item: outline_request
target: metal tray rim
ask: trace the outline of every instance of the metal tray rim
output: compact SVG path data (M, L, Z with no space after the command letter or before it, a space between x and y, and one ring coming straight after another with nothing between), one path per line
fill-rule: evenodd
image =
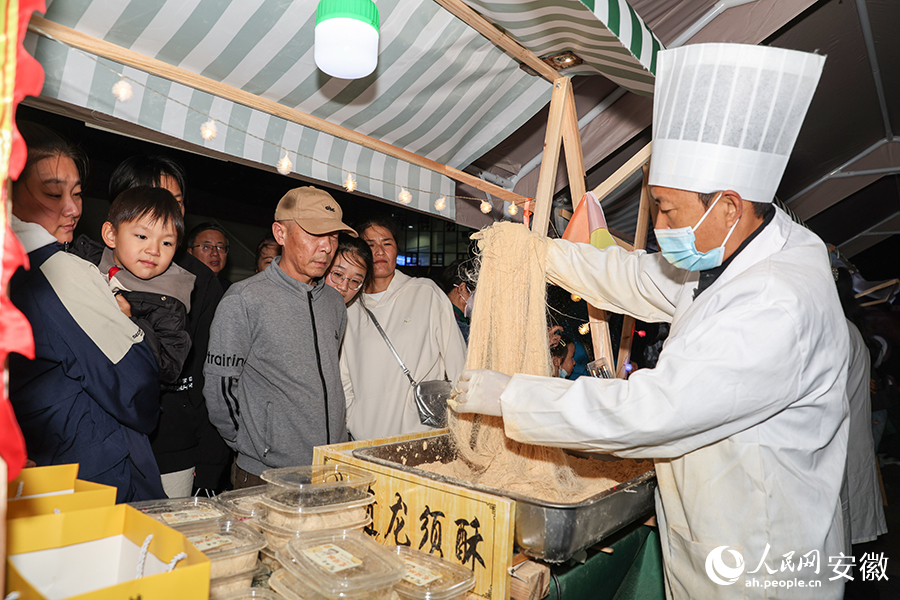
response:
M643 483L656 476L655 467L636 477L581 501L576 503L563 503L547 501L472 482L462 480L422 470L416 467L404 465L383 458L366 455L367 451L371 452L376 448L381 448L441 438L447 434L444 433L410 440L354 449L352 453L354 457L381 465L409 472L414 470L415 474L434 480L509 498L514 500L547 508L560 509L575 509L589 506L610 495L620 493L631 493L626 491Z

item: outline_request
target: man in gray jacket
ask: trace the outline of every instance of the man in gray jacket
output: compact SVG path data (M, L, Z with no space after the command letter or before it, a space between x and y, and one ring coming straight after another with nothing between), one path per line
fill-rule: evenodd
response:
M324 275L336 252L338 232L344 231L355 237L357 232L342 222L342 209L328 193L313 187L300 187L287 192L276 207L273 234L283 251L265 271L231 286L218 307L212 324L204 374L204 391L210 419L237 455L231 478L236 488L261 484L260 474L266 469L311 464L314 446L346 441L345 404L339 369L339 350L346 323L346 309L340 293L325 284Z

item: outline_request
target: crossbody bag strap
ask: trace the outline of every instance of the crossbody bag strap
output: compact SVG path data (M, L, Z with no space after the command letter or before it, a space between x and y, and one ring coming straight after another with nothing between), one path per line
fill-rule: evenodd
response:
M393 354L407 378L409 379L411 386L415 387L418 385L412 377L410 372L402 360L391 342L372 312L368 308L364 307L364 309L372 320L380 334L383 338Z

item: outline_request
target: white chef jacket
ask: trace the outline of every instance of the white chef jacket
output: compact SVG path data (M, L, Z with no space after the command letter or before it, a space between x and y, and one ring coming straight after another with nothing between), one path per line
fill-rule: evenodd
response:
M605 251L561 240L548 241L548 278L599 308L629 314L645 321L671 321L671 330L655 369L636 370L628 380L603 380L586 377L573 381L515 374L501 398L507 436L520 441L579 449L605 451L629 458L654 458L658 482L657 507L668 596L677 599L742 598L842 598L842 581L830 582L829 558L844 550L839 492L846 458L848 428L845 392L849 351L847 331L823 242L777 209L775 217L739 254L710 287L693 300L699 274L674 268L660 255L614 248ZM745 570L731 586L714 583L706 573L707 556L720 545L741 553ZM782 556L793 551L793 563L810 550L819 551L820 571L781 572ZM750 578L772 581L795 578L820 580L823 587L800 589L746 587ZM765 566L751 575L764 557L772 575ZM737 566L726 551L725 566Z
M356 302L348 308L348 316L340 363L346 401L348 429L356 440L361 440L430 430L419 419L410 382L360 303ZM375 316L416 382L446 378L453 383L464 366L466 346L456 321L450 301L435 283L426 278L412 278L397 270L386 291L377 300L367 293L363 299L365 305Z
M862 336L855 325L848 321L850 336L850 362L847 391L850 411L847 469L849 500L850 534L853 545L868 542L887 532L886 522L881 497L872 429L870 386L870 355Z

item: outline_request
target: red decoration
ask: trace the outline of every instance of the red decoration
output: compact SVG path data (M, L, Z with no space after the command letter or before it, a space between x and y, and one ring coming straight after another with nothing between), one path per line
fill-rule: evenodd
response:
M24 49L23 42L32 13L36 11L42 13L46 12L45 0L19 0L19 16L18 37L16 57L17 63L15 88L13 98L13 114L20 102L27 96L39 96L44 82L44 72L40 64ZM8 176L16 181L24 168L27 157L27 151L25 143L13 122L12 149L9 163Z
M22 313L13 305L8 296L8 284L11 277L19 267L28 268L28 258L18 239L9 227L7 215L1 215L0 226L5 227L0 267L0 358L5 370L6 358L10 352L16 352L30 358L34 358L34 342L30 325ZM40 64L26 52L23 42L32 12L45 12L45 0L20 0L18 4L18 15L16 49L15 84L10 114L14 115L18 104L28 95L39 96L43 85L44 73ZM10 402L6 395L6 384L0 384L0 455L6 463L8 482L16 478L25 464L27 456L25 442ZM17 179L24 168L27 158L27 148L12 119L10 124L12 143L7 172L10 178ZM8 187L3 186L0 196L2 203L0 210L5 210L7 205L6 191ZM7 18L16 6L16 2L7 2L6 6Z

